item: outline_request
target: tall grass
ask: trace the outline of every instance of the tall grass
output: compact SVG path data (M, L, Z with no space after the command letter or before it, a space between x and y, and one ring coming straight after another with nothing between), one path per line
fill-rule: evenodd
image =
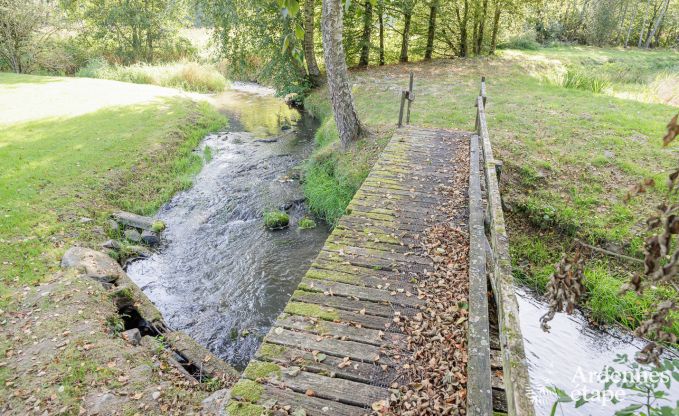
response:
M162 65L156 65L138 64L130 66L123 66L111 65L103 59L95 59L77 72L76 76L83 77L107 79L142 84L150 84L204 93L221 92L228 86L228 82L222 74L214 67L191 62Z
M572 69L568 69L561 79L561 87L590 91L594 93L601 93L610 86L610 82L604 78L593 74L589 74Z

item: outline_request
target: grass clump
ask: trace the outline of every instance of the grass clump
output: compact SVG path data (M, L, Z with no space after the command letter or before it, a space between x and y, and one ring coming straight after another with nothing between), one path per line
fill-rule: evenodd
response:
M154 221L151 227L154 232L158 233L164 231L166 227L166 224L161 220L157 220L155 221Z
M300 220L298 224L298 228L302 230L311 229L315 228L317 225L315 221L313 219L305 217Z
M601 93L610 86L610 82L605 78L595 75L586 73L571 69L568 69L561 79L561 85L566 88L570 88L590 91L594 93Z
M268 229L273 230L277 230L285 228L289 225L289 215L282 211L270 211L264 213L264 224Z
M150 84L168 87L178 88L188 91L207 93L221 92L228 86L228 82L218 70L211 66L193 62L159 65L136 64L131 66L122 66L112 65L103 59L97 59L92 61L78 71L76 75L80 77L97 78L142 84Z

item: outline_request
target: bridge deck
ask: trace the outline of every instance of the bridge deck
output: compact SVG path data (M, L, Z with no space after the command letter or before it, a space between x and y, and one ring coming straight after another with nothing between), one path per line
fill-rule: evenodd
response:
M447 130L406 127L397 130L372 170L310 268L239 382L231 391L230 414L255 414L260 406L290 406L290 413L301 406L308 415L357 415L368 413L373 403L389 398L388 386L399 378L399 360L409 353L405 336L394 322L395 316L414 315L423 301L418 298L414 282L433 266L432 260L422 250L419 243L429 227L448 218L441 208L444 196L437 189L449 182L460 168L450 162L458 152L468 152L471 134Z

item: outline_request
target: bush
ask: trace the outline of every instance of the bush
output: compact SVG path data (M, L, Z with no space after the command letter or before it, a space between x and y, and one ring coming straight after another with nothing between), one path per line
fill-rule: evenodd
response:
M528 32L509 39L508 41L504 42L497 47L500 49L507 49L530 50L536 50L540 48L540 44L537 42L535 32Z
M112 65L102 58L95 58L77 72L76 76L83 77L107 79L142 84L150 84L178 88L185 90L206 93L223 91L228 85L227 80L213 67L192 62L167 65L155 65L138 64L130 66L120 66Z

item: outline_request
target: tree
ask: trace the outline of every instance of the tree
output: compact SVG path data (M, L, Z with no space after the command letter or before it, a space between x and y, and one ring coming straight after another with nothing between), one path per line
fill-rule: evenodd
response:
M491 35L491 39L490 54L495 54L497 45L497 38L499 30L500 18L501 13L503 4L501 0L496 0L495 5L495 10L493 20L493 26Z
M370 42L372 27L372 5L370 1L366 0L364 5L363 26L363 31L361 39L361 51L359 63L359 67L364 67L368 66L369 62Z
M343 9L342 0L323 0L322 9L322 39L328 86L334 116L342 147L347 148L349 144L358 138L362 130L361 125L355 110L349 81L343 42Z
M664 5L665 6L661 6L661 11L656 20L653 27L648 36L646 41L645 48L649 48L654 36L658 30L661 24L666 12L669 5L669 0L665 0Z
M46 39L54 30L52 12L44 3L32 0L0 0L0 58L6 61L13 71L17 73L29 72L32 66L44 45Z
M403 63L408 62L409 58L408 53L411 27L413 12L416 2L416 0L400 0L398 3L399 8L402 13L404 17L404 25L402 35L401 46L401 50L399 58L399 62Z
M464 5L461 17L460 13L459 4L456 4L455 9L459 30L459 56L464 57L468 56L467 35L468 13L468 0L464 0L463 5Z
M385 47L384 40L385 42L384 31L384 0L379 0L378 12L379 20L379 65L381 66L385 65Z
M439 5L439 0L432 0L430 7L429 21L428 25L427 42L424 58L426 60L431 60L432 58L434 43L436 28L436 23L437 13Z
M312 84L316 86L320 85L320 71L315 57L314 38L314 27L315 5L315 0L306 0L304 7L304 37L303 41L304 49L304 55L307 67L309 78Z

